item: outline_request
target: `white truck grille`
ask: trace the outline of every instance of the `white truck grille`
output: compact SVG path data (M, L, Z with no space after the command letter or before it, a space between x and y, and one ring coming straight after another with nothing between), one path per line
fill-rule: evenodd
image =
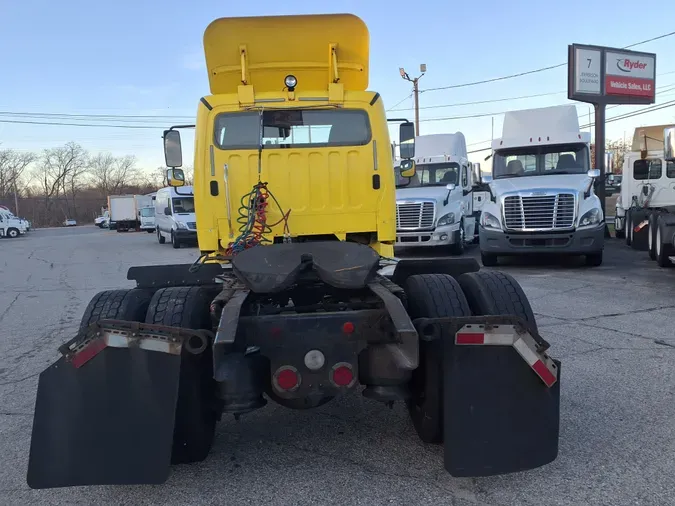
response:
M573 228L575 217L575 196L571 193L561 193L549 195L525 196L515 195L504 197L504 219L507 230L534 230L539 231L565 229Z
M397 230L416 230L429 229L433 228L435 213L435 202L425 201L419 202L397 202L396 209L396 222Z

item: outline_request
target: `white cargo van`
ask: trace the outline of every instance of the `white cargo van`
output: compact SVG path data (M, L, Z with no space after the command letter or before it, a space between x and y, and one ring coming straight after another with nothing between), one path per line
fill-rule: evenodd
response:
M461 254L464 250L465 244L474 240L477 232L476 224L479 213L474 213L474 197L472 193L474 181L473 166L468 160L465 137L460 131L453 134L438 134L419 136L415 137L415 174L408 178L401 177L397 169L396 200L397 235L395 245L396 249L408 249L435 246L446 246L452 254Z
M158 190L155 196L155 218L157 237L160 244L164 244L167 238L175 248L179 248L182 243L197 243L197 236L193 189L192 185L178 188L168 187Z
M548 253L576 255L584 255L587 264L591 266L601 265L603 257L605 225L599 199L594 192L594 178L598 177L599 171L590 169L590 134L579 130L577 110L572 104L545 108L507 112L505 116L502 137L492 142L492 176L486 178L492 195L482 208L479 230L482 263L486 266L496 266L499 256Z

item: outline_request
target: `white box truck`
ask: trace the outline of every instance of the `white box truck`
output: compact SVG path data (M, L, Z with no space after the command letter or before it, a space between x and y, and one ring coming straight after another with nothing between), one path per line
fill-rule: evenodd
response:
M599 199L594 192L594 182L600 171L590 168L590 133L580 132L577 111L573 104L535 109L507 112L504 119L502 137L492 141L492 175L484 178L491 192L490 200L483 205L479 227L479 240L482 263L486 266L497 266L499 256L552 253L557 254L584 255L588 266L598 266L602 264L605 232L605 225Z
M110 222L115 224L117 232L132 230L141 230L141 209L152 205L152 197L143 195L112 195L108 197L108 207L110 215Z
M452 254L460 254L464 252L465 245L475 239L477 232L476 224L480 211L474 212L474 200L473 189L477 176L473 173L480 170L478 165L474 166L468 159L465 136L460 132L449 134L434 134L415 137L415 174L411 177L400 177L400 169L397 169L396 209L397 235L395 245L396 249L407 249L445 246Z

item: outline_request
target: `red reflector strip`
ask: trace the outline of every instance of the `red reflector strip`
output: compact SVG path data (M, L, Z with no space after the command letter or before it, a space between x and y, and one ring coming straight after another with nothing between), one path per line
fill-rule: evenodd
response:
M544 354L538 354L534 349L534 342L530 345L528 341L534 339L528 335L529 339L527 342L522 336L514 342L514 348L548 387L552 386L557 380L557 371L555 366L551 359Z
M482 332L478 333L468 332L457 332L455 342L457 344L484 344L485 334Z
M79 368L107 347L107 344L104 339L99 338L92 341L85 347L76 354L71 358L71 362L75 368Z
M548 387L550 387L557 381L557 377L551 372L541 360L539 360L532 365L532 369L535 371Z
M523 333L515 329L513 325L497 325L486 327L482 325L466 325L455 334L455 345L479 345L512 346L547 386L551 387L557 380L557 368L553 360L546 353L537 351L536 340L528 333Z

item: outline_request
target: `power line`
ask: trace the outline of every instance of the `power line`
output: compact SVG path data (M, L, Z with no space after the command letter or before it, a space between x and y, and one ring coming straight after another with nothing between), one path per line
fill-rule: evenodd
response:
M411 93L403 99L398 102L391 108L386 110L385 112L387 112L395 110L396 107L412 97L412 93ZM408 110L412 110L412 108L410 109L405 109Z
M453 116L441 117L425 118L420 120L421 122L432 121L447 121L463 119L468 119L502 115L510 111L504 111L470 114L471 115ZM656 93L656 95L675 89L675 83L671 83L660 88ZM606 108L609 109L625 105L631 105L629 104L617 104ZM563 105L570 105L570 102L559 104L553 104L548 107ZM586 115L580 115L579 118L583 117ZM574 105L578 105L575 102ZM666 88L668 89L661 89Z
M523 76L541 72L561 67L566 66L567 62L558 64L518 73L505 76L472 82L433 88L428 88L420 91L420 93L460 88L472 86L510 79ZM675 31L664 34L625 46L621 49L626 49L657 40L665 38L670 36L675 35Z
M21 120L10 120L0 119L0 123L21 124L43 125L64 126L91 127L117 128L130 129L150 129L161 130L162 126L126 125L100 124L72 123L58 122L25 121Z
M471 105L476 105L517 100L541 97L567 93L567 90L560 90L560 91L537 94L508 97L479 101L432 105L420 107L420 109L429 109L444 108L457 107ZM413 110L413 108L402 108L394 109L392 108L387 111L406 111ZM675 70L655 75L659 77L666 75L675 74Z

